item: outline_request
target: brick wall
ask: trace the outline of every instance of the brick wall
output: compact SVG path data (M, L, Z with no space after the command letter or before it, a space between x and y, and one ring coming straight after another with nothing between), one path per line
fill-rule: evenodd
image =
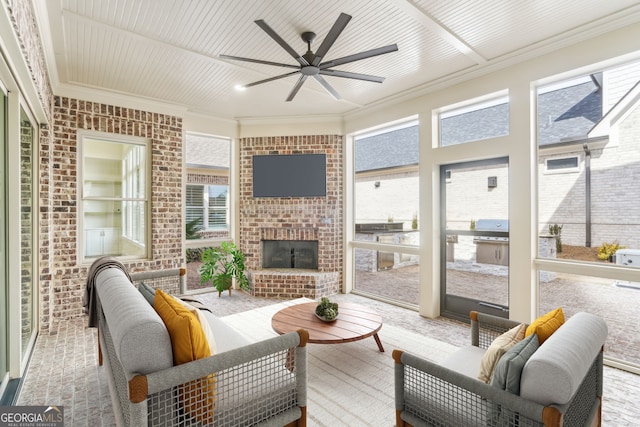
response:
M77 183L78 147L77 130L85 130L147 138L151 140L151 259L125 263L131 272L181 267L184 262L182 247L182 180L183 172L182 149L182 119L173 116L61 97L54 97L54 140L51 157L52 172L51 179L53 227L55 231L50 243L53 255L51 273L53 289L49 306L50 327L54 330L59 320L82 315L82 301L89 265L77 264L78 240Z
M251 279L260 278L258 282L252 280L252 291L258 296L276 296L280 298L296 298L302 296L316 297L338 293L342 285L343 247L342 238L343 154L343 139L341 135L315 135L313 136L293 136L242 138L240 142L240 246L247 256L246 264L249 271L260 271L259 275L251 275ZM279 154L322 154L326 154L327 177L326 182L326 196L302 198L293 197L273 198L253 198L252 157L256 155ZM319 274L316 281L318 288L305 290L305 283L309 282L308 277L294 271L287 273L287 279L267 274L261 267L261 239L274 238L290 240L318 240L318 273L338 273L333 282L328 285L325 274ZM300 283L296 288L295 282Z

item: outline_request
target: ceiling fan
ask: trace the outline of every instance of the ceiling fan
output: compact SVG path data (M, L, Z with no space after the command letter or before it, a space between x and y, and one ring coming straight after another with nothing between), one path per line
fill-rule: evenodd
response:
M337 100L342 99L337 91L325 80L323 76L330 76L354 79L380 83L384 82L384 77L370 75L332 69L333 67L399 50L396 44L390 45L323 62L324 57L335 42L352 17L342 12L315 53L311 51L311 44L317 35L312 32L303 32L301 36L302 40L307 43L307 51L304 55L300 55L285 41L263 20L256 20L255 23L283 48L297 61L299 65L293 65L256 59L227 55L220 55L222 58L296 69L295 71L247 84L241 87L246 88L297 74L301 75L286 100L291 102L308 77L312 77L317 81Z

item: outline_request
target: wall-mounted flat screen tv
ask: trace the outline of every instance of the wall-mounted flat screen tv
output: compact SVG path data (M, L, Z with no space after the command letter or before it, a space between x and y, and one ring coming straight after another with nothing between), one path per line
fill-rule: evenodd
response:
M311 197L326 196L326 154L294 154L292 155L253 155L253 197Z

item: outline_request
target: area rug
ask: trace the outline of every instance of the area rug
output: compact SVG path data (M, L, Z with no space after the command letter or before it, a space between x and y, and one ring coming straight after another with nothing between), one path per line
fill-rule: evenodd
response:
M309 426L395 426L394 389L393 369L394 362L391 356L393 349L401 349L421 356L437 363L454 351L455 346L386 324L383 318L383 326L378 334L385 349L384 353L380 353L373 337L351 343L327 345L308 344L308 402L307 413ZM224 317L221 319L251 340L262 340L277 335L271 327L271 317L281 309L294 304L313 301L303 298L284 302Z

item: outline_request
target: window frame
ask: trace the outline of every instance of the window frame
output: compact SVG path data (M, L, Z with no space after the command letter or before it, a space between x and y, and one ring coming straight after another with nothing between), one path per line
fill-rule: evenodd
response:
M209 184L187 183L185 187L185 220L187 223L193 219L188 216L186 212L189 210L201 209L200 218L202 219L201 230L205 232L229 231L230 224L230 220L229 216L230 212L229 205L229 184ZM211 201L209 195L209 187L226 187L227 193L224 207L216 207L211 205ZM187 203L187 199L189 198L189 187L202 187L202 204L198 206L194 206ZM211 227L209 218L213 210L218 211L224 211L224 217L225 219L224 226Z
M544 173L547 174L579 173L580 171L581 159L579 155L570 155L549 157L544 159ZM563 167L552 169L549 168L549 161L562 160L566 159L576 159L576 166L567 167Z
M441 108L436 111L437 115L438 129L437 141L434 141L434 147L439 148L447 147L500 138L507 137L511 134L511 121L510 117L511 111L511 101L509 91L506 89L500 91L468 99L459 103L451 104ZM505 133L498 133L494 135L482 135L472 138L446 144L443 143L443 122L446 120L484 110L491 108L503 106L506 106L506 114L505 123L507 128Z
M117 197L109 196L108 199L112 201L120 201L123 217L127 214L124 210L126 202L141 202L145 207L141 227L143 237L138 240L128 238L124 223L119 238L126 238L135 243L140 243L144 245L144 251L141 255L122 254L116 255L122 259L148 260L151 256L152 227L146 226L146 224L151 224L152 199L151 190L151 140L147 138L93 131L78 131L77 136L78 156L76 162L77 174L77 210L78 214L77 229L77 249L76 255L78 264L89 264L100 256L86 256L85 221L84 202L88 200L99 200L94 197L88 198L84 191L85 163L85 142L88 140L108 143L125 144L144 147L144 154L141 158L144 162L143 169L144 181L141 186L144 190L144 197L125 197L121 195ZM120 184L125 185L124 176Z

